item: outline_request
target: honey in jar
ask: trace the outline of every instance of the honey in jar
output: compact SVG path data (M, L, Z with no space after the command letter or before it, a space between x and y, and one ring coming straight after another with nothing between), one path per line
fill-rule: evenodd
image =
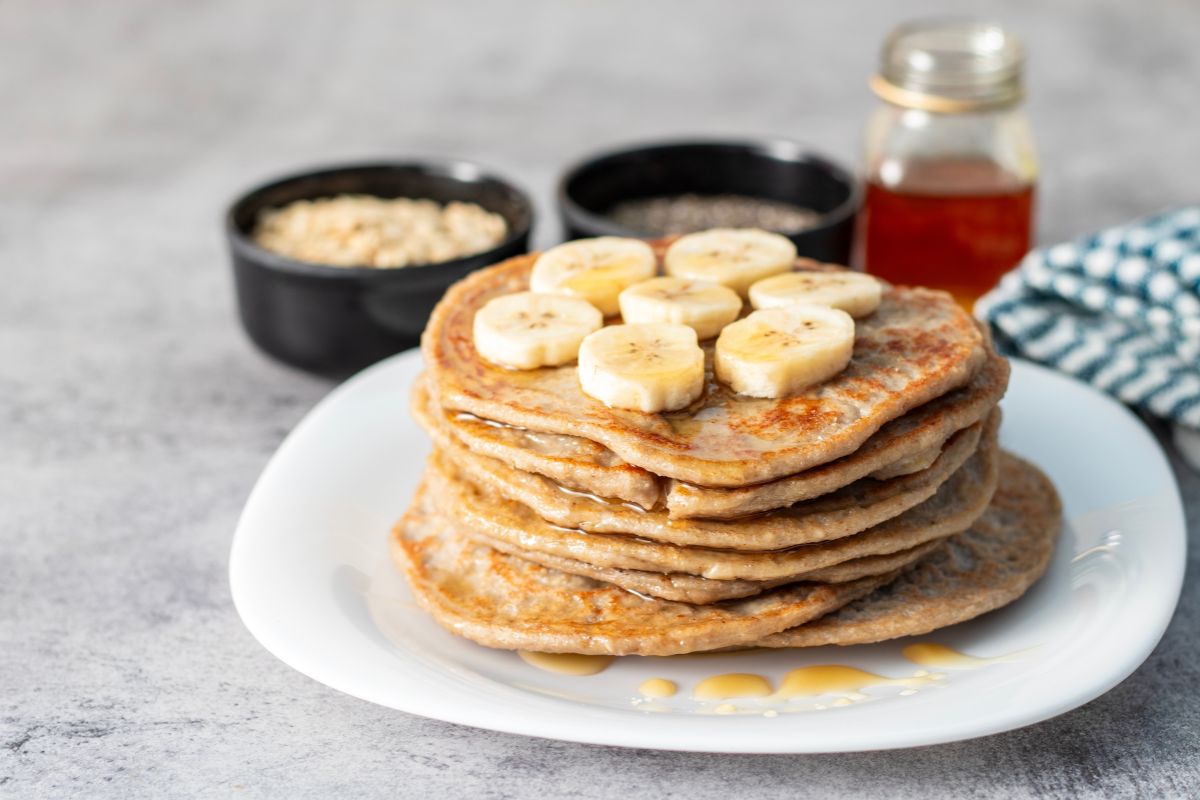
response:
M1030 127L1020 107L1023 51L1013 37L994 25L957 20L914 23L897 29L885 43L881 70L871 84L883 102L868 125L866 147L866 195L856 234L856 263L869 272L897 284L924 285L949 291L967 308L1020 261L1031 245L1036 163Z

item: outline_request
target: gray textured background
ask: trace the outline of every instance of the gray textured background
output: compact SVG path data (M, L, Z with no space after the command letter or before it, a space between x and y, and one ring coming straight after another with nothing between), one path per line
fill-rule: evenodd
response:
M235 191L271 173L326 160L393 154L453 154L491 163L526 185L542 202L541 243L557 235L546 201L559 166L600 144L680 133L769 133L796 137L851 162L871 100L864 86L880 38L902 12L887 2L329 3L24 3L0 4L0 554L0 796L82 795L687 797L921 797L1195 795L1200 787L1200 604L1194 546L1188 588L1167 638L1138 673L1105 697L1051 722L982 740L902 752L814 757L721 757L618 750L525 739L415 718L341 696L284 667L252 640L233 612L226 581L227 551L239 508L273 448L330 385L272 363L251 348L237 327L217 219ZM1180 1L1023 3L983 9L1026 36L1032 52L1030 105L1044 161L1040 239L1054 240L1176 203L1197 201L1200 178L1200 6ZM1193 523L1200 503L1200 479L1180 473ZM939 7L907 4L905 16Z

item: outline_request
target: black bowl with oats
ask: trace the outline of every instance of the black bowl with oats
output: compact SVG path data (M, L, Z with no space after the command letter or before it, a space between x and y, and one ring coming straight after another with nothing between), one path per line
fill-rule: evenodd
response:
M692 140L633 145L588 156L566 170L558 183L558 207L566 239L607 235L655 238L711 228L757 227L788 235L802 256L843 264L849 263L855 218L862 198L858 182L850 171L794 142L780 139Z
M527 251L534 214L531 201L523 191L484 168L466 161L419 161L330 167L287 176L252 189L233 202L225 217L225 231L232 258L240 319L249 337L262 351L294 367L329 376L342 376L416 344L432 310L446 289L470 272Z

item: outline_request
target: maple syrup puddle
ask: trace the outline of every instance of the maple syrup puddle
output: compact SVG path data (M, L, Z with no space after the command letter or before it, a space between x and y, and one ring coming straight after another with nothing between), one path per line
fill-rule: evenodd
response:
M749 673L728 673L709 677L699 682L693 690L693 698L700 700L721 700L739 698L765 697L771 695L773 690L770 681L761 675Z
M1019 660L1031 652L1031 648L1000 656L987 658L971 656L935 642L921 642L906 646L901 653L906 659L922 666L938 669L950 669L955 670L974 669L996 663L1003 663Z
M907 689L935 682L944 678L940 674L921 671L909 677L891 678L851 667L839 665L821 665L791 670L785 675L776 696L784 700L799 697L817 697L825 695L839 695L836 705L841 700L858 700L867 698L862 690L876 686L901 686Z
M614 656L602 656L561 653L544 653L528 651L517 651L520 658L530 665L548 672L565 675L578 676L588 676L597 674L605 670L614 660Z
M639 687L638 691L643 697L650 698L664 698L674 696L678 690L678 686L675 682L661 678L651 678L643 682Z
M724 673L702 679L693 687L692 696L697 701L723 701L710 707L712 714L736 714L740 709L727 700L752 699L778 704L798 698L834 697L827 705L817 703L810 708L817 710L845 706L871 698L864 690L883 686L900 687L899 696L916 694L919 687L944 685L946 674L922 669L908 676L888 677L850 666L834 664L803 667L787 671L776 690L768 677L754 673ZM930 669L967 670L1018 660L1030 652L1032 648L994 657L976 657L935 642L918 642L903 647L901 655L913 663ZM520 658L535 668L562 675L589 676L603 672L614 660L614 656L544 653L518 650ZM676 696L679 688L676 682L660 677L644 680L637 689L643 699L660 699ZM778 711L770 707L764 712L759 704L754 711L769 717L778 716Z

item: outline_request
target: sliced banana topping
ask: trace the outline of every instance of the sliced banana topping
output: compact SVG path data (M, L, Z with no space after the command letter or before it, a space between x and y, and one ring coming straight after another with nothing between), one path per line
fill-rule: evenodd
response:
M829 379L843 370L849 363L854 347L855 323L846 312L821 306L792 305L784 307L755 311L745 318L725 327L716 342L714 367L717 377L741 394L765 398L779 398L789 396Z
M698 344L697 334L692 328L678 324L659 323L611 325L588 335L579 349L579 378L583 392L609 406L652 413L680 409L692 403L703 391L705 378L704 355Z
M757 229L714 229L683 236L669 247L664 258L665 271L669 275L722 284L744 297L753 283L767 277L790 270L797 256L795 245L786 236Z
M658 277L630 286L621 293L619 299L621 315L625 323L671 323L685 325L694 329L699 339L707 339L716 336L724 326L735 320L741 311L742 301L732 289L716 284L676 277Z
M530 279L530 288L534 292L575 296L588 301L606 316L616 315L619 311L618 297L622 290L633 284L653 277L657 269L657 262L652 248L641 240L616 237L600 237L568 242L550 249L541 254L534 263Z
M856 318L864 317L874 312L880 304L883 291L882 283L874 277L859 272L843 271L839 272L792 272L773 276L754 283L749 290L750 303L757 309L777 307L800 303L826 306L842 310Z
M507 368L524 370L564 364L575 360L585 336L603 327L603 314L585 300L557 295L543 295L530 292L520 292L493 298L476 313L473 323L474 344L478 353L490 362Z

